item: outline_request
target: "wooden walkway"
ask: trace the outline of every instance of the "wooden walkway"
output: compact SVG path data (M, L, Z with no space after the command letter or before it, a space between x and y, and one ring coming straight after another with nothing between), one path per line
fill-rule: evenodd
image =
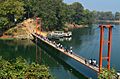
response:
M86 65L85 61L86 59L78 55L73 52L72 54L67 52L64 51L66 50L59 48L57 48L56 45L55 45L52 43L46 40L45 40L38 35L34 33L32 33L33 35L42 41L53 47L62 53L75 60L84 65L93 70L97 72L99 71L99 68L95 66L91 65L88 63Z

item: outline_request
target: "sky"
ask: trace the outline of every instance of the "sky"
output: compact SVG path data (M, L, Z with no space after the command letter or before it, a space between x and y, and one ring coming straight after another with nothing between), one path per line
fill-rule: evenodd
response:
M92 10L103 11L112 11L114 13L118 11L119 13L120 11L120 0L64 0L64 2L69 4L75 2L79 2L83 5L85 9L88 9L92 11Z

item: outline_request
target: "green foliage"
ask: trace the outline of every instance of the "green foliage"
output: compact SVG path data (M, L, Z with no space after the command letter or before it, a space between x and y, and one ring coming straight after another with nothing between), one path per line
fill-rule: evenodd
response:
M94 22L94 17L93 12L91 12L87 9L83 11L83 15L82 22L85 24L90 24Z
M0 28L2 28L9 23L8 19L5 17L0 17Z
M65 20L69 23L82 24L91 24L92 23L94 18L93 17L92 11L91 13L89 10L85 9L84 8L81 3L77 2L75 2L71 4L66 6L67 7L66 10L67 10L66 13L67 14L66 17L67 19Z
M32 0L23 0L24 4L25 4L24 9L25 9L25 13L23 17L29 18L33 16L32 12L33 14L32 9L34 1Z
M24 11L24 3L20 0L4 0L0 2L0 27L4 27L6 25L10 23L13 23L14 21L14 19L20 19L25 12Z
M16 58L16 59L15 63L12 63L5 60L1 58L0 61L0 79L51 79L51 76L48 70L48 68L43 65L35 64L36 63L28 64L26 60L20 57Z
M37 16L41 18L42 18L42 25L44 30L60 30L65 27L64 26L64 25L67 21L68 23L83 24L87 24L92 23L92 14L89 10L85 10L81 3L77 2L75 2L69 5L63 2L63 0L2 0L0 3L0 24L1 28L4 27L9 24L9 26L13 24L15 21L15 19L19 19L28 18L34 16L36 17Z
M116 12L115 14L110 11L106 12L94 11L92 11L94 20L120 20L120 12Z
M41 17L43 22L43 26L46 26L42 28L49 29L61 29L62 26L64 22L63 20L64 18L64 13L63 9L64 11L63 5L64 7L64 2L63 4L62 0L35 0L33 4L33 12L36 12L34 13L36 17L37 16ZM34 5L35 4L37 5Z
M87 17L91 14L90 13L90 11L88 11L89 13L85 14L84 15L84 11L86 11L82 5L81 3L77 2L75 2L69 5L64 3L63 0L35 0L33 1L35 2L31 3L33 8L32 7L32 12L35 12L32 14L35 14L35 16L38 16L42 18L44 28L43 26L43 28L51 30L57 29L61 29L65 26L63 25L67 22L70 23L83 24L87 24L92 22L91 21L89 17ZM88 22L89 20L90 22Z
M96 20L114 20L114 13L113 15L111 11L107 11L109 12L97 12L95 16Z
M120 12L116 12L115 15L115 20L120 20Z
M100 74L99 73L98 79L117 79L117 74L115 70L116 69L111 68L113 69L109 70L106 68L104 68Z
M69 8L70 16L69 14L70 18L69 16L69 21L76 24L81 24L81 20L82 22L84 8L83 7L80 3L76 2L74 3L70 5L69 4Z

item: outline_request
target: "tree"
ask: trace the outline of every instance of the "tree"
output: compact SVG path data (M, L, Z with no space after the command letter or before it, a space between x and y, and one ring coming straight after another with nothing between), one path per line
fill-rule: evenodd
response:
M34 0L23 0L24 4L25 4L24 8L26 13L24 14L24 18L29 18L33 17L33 14L32 10L34 2Z
M53 79L50 74L48 69L49 68L44 65L41 65L33 63L31 64L27 63L27 61L21 57L17 57L19 58L16 58L15 62L13 61L11 62L10 60L10 62L5 60L1 58L0 59L0 79Z
M82 24L91 24L92 23L94 18L92 12L91 12L87 9L85 10L83 6L81 6L83 5L78 2L75 2L71 4L66 6L67 8L66 7L67 13L66 17L67 15L66 19L67 17L67 22L69 23Z
M111 11L107 11L109 12L97 12L96 19L99 20L114 20L114 16Z
M87 9L83 11L83 15L82 22L80 23L86 24L90 24L94 22L94 17L93 12L91 12Z
M78 2L75 2L70 5L71 12L72 10L71 17L71 22L74 22L76 24L81 24L81 21L83 17L83 13L84 9L82 5Z
M52 28L52 30L56 28L57 29L61 29L63 25L64 20L63 22L64 14L64 8L63 10L64 6L64 2L63 4L62 0L35 0L33 6L34 6L33 11L35 15L36 16L37 16L41 17L43 22L43 26L46 26L44 27L43 28L51 30ZM35 4L37 5L34 5Z
M75 2L69 5L64 3L63 0L0 0L0 25L1 27L6 26L11 26L16 20L21 19L23 20L23 18L28 18L33 17L33 16L42 18L42 26L45 26L41 28L45 30L61 30L64 26L64 25L67 21L68 23L83 24L88 24L92 22L90 21L93 21L91 17L94 16L91 14L93 13L88 10L84 10L84 8L81 3L77 2Z
M120 20L120 12L116 12L115 15L115 20Z
M23 4L22 0L4 0L0 2L0 27L4 27L4 26L9 24L10 26L14 21L15 23L15 19L18 19L16 20L20 19L25 12L24 11L24 2Z

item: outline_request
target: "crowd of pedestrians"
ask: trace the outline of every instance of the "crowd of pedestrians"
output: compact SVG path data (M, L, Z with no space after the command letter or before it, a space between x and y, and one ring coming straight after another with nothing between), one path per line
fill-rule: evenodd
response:
M90 65L98 67L98 65L96 59L88 59L90 60L85 59L85 64L90 64Z
M37 34L42 40L46 41L51 44L55 46L57 48L65 50L63 51L71 54L73 53L72 48L73 47L67 48L62 45L63 44L57 43L54 41L49 40L48 38L41 35Z
M48 38L41 35L38 36L43 40L46 41L51 44L55 46L57 48L65 50L64 51L64 52L72 54L73 52L72 48L73 49L72 47L67 48L62 45L63 44L57 43L54 41L49 40ZM90 64L90 65L98 67L98 65L96 59L88 59L90 60L85 59L85 64ZM37 33L37 35L38 35L38 34Z

